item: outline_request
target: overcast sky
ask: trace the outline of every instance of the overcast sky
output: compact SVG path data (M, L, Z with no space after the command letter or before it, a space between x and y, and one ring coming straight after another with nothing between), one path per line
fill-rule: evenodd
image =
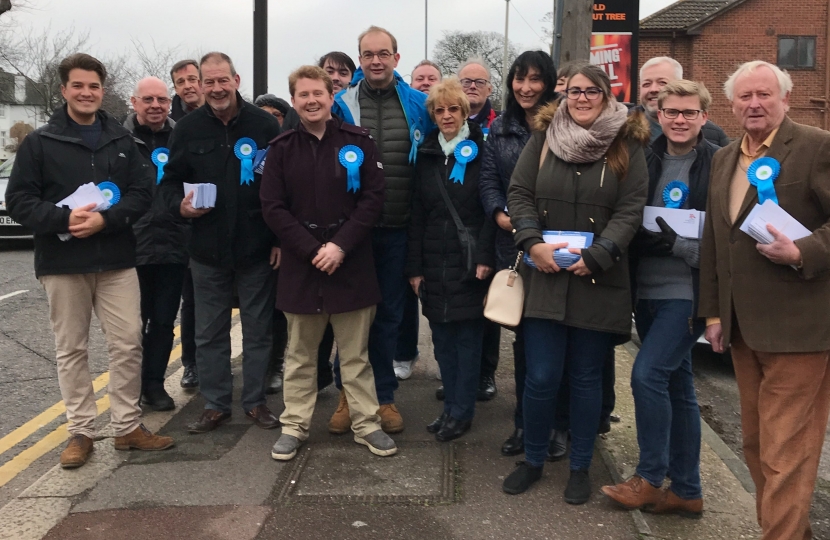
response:
M342 50L357 59L356 38L362 30L373 24L387 28L397 37L401 58L398 70L404 76L424 57L425 1L429 8L428 33L429 57L436 41L448 30L505 32L505 0L271 0L269 4L269 91L287 98L287 77L292 70L301 65L315 62L321 55L333 50ZM90 32L93 54L113 49L122 52L130 50L132 38L141 41L151 50L153 41L160 49L179 47L183 52L221 50L231 56L241 76L243 93L252 93L252 34L253 0L180 0L165 2L110 0L28 0L30 7L14 14L12 21L22 31L39 31L49 26L55 31L74 26L77 30ZM542 17L552 9L553 0L510 0L509 38L523 50L546 47L542 39ZM674 0L640 0L640 18L670 4Z

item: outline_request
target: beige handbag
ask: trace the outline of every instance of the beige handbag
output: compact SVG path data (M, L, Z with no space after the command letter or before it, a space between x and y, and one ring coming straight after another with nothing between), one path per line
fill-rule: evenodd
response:
M520 251L513 267L497 272L493 278L484 301L484 316L488 319L502 325L512 327L518 326L522 318L524 297L523 279L516 271L524 253Z

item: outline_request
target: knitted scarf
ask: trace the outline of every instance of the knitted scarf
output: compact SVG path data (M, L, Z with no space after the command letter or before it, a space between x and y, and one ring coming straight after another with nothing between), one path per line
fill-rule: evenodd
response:
M556 111L546 133L546 141L553 153L559 158L568 163L593 163L603 157L627 120L628 110L626 106L611 98L606 106L590 128L586 129L577 124L570 114L567 104L560 105Z
M447 156L451 155L455 150L456 146L462 141L467 139L471 133L468 125L465 121L458 134L451 140L447 141L443 134L439 132L438 139L443 152Z

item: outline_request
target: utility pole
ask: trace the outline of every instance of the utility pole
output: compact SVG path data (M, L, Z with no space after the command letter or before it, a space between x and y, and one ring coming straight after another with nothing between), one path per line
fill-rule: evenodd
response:
M425 0L425 48L424 59L428 59L428 4L428 0Z
M565 0L554 0L553 33L551 56L558 70L560 66L560 57L562 34L562 30L564 6Z
M510 0L506 0L505 26L504 39L503 64L502 66L501 97L501 107L503 110L507 92L507 77L509 69L508 62L508 47L509 41L508 37L509 27L509 4Z
M253 25L253 60L253 67L254 71L253 80L253 88L254 98L266 93L268 89L268 53L267 49L268 45L268 23L267 0L254 0Z
M562 10L561 45L557 66L575 62L588 62L590 58L590 48L593 20L593 0L568 0L566 8Z

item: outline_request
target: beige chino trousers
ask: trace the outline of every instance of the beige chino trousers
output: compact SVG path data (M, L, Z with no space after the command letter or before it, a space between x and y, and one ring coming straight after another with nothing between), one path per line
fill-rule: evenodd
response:
M368 359L368 340L369 332L376 310L375 305L364 309L334 315L322 314L304 315L285 313L288 323L288 349L286 354L283 390L285 409L280 418L283 434L288 434L306 441L317 398L317 362L318 348L328 323L332 324L339 357L342 382L349 408L353 432L360 438L380 429L380 418L377 413L379 407L372 369Z
M66 410L69 433L95 437L96 402L88 360L88 341L92 312L97 315L106 339L109 355L109 394L112 426L116 437L126 435L138 427L141 421L140 397L142 352L139 284L135 268L97 273L41 276L40 280L48 297L51 323L55 336L58 379Z

